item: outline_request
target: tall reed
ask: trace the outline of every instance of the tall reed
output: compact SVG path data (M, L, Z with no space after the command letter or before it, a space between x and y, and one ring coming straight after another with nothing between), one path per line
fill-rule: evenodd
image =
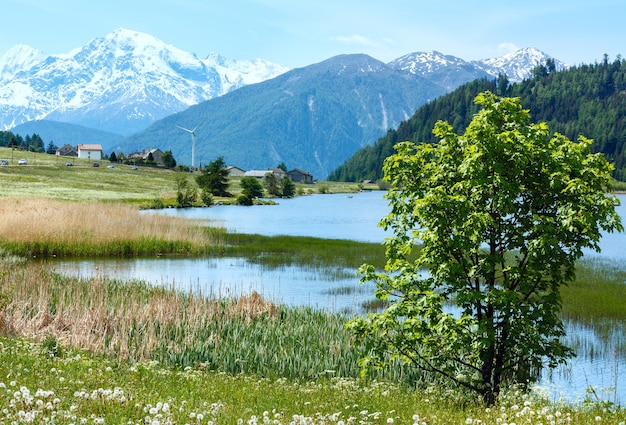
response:
M292 308L282 307L267 301L255 293L237 298L223 298L218 294L184 293L167 288L149 286L141 282L126 283L101 277L86 280L58 275L39 264L30 263L25 266L6 269L0 274L0 291L9 301L2 310L4 332L40 340L50 335L67 347L78 347L119 359L136 361L156 360L163 364L181 367L198 367L230 373L249 373L263 377L305 379L328 376L359 377L358 361L366 352L364 347L354 345L352 338L345 328L346 316L305 307ZM401 380L416 380L420 377L398 365L378 377L386 376Z
M20 255L39 256L64 255L68 256L125 255L155 255L161 253L206 253L212 244L220 243L219 232L199 230L199 223L183 219L150 214L142 214L135 207L119 204L95 203L80 203L28 198L29 199L16 199L0 204L0 244L12 252Z

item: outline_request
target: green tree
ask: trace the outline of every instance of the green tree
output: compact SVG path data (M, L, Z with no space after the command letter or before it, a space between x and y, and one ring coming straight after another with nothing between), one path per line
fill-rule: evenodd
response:
M193 187L188 180L188 176L186 172L176 172L173 177L176 186L177 194L177 202L179 208L187 208L193 206L193 203L197 200L198 194L197 188Z
M20 143L20 137L13 134L11 134L9 140L8 144L7 146L11 148L15 148L19 147Z
M263 187L257 178L250 176L245 176L247 177L242 177L240 181L240 185L242 189L242 193L251 200L258 198L263 196Z
M41 153L45 152L43 139L37 134L35 133L31 136L27 135L25 139L26 145L28 150L32 152L37 152Z
M214 204L214 201L212 193L206 189L202 189L200 196L200 197L202 201L205 206L210 206Z
M288 176L284 176L281 180L281 196L285 198L290 198L294 196L295 194L296 189L295 185L292 180Z
M46 149L46 153L49 154L55 154L58 148L53 142L54 141L50 141Z
M376 297L390 301L385 311L351 321L348 326L358 338L371 346L373 355L363 360L364 368L383 364L393 358L399 358L422 370L479 393L487 404L493 403L502 388L510 384L531 382L542 366L554 367L572 357L573 351L560 342L565 330L559 316L561 301L559 288L573 279L576 261L582 256L584 248L598 249L601 231L623 231L616 209L617 199L604 193L610 188L611 166L602 155L589 153L591 141L581 136L576 143L557 133L550 135L547 123L533 124L528 111L522 109L519 99L498 97L487 91L476 96L475 102L482 106L462 135L455 134L449 123L439 121L432 130L439 141L434 145L403 142L396 145L397 152L386 160L384 166L385 178L393 187L387 194L392 212L380 222L382 227L393 230L394 236L386 242L387 265L384 272L376 272L371 264L362 266L360 272L364 281L374 280L377 285ZM409 257L419 242L421 249Z
M113 151L112 151L109 157L109 161L113 163L117 162L118 161L116 153Z
M162 154L161 160L163 164L165 167L170 169L175 168L177 164L171 151L170 149Z
M225 162L223 157L218 157L216 160L211 162L201 170L201 174L196 177L196 183L202 188L206 188L215 196L227 197L231 196L227 189L229 184L228 181L228 170L226 169Z
M269 195L276 196L280 196L279 184L278 180L276 176L273 172L267 172L263 178L263 185L267 191Z

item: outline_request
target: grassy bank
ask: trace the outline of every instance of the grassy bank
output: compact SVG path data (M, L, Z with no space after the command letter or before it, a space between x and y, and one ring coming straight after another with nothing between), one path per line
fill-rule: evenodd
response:
M36 344L16 339L0 338L0 423L115 424L288 424L300 425L321 424L443 424L565 424L578 425L594 423L619 424L625 420L624 410L611 411L579 405L552 403L535 396L525 396L514 392L503 397L497 406L487 409L477 404L463 403L449 394L434 390L414 391L389 383L364 383L349 379L328 378L305 382L263 379L245 374L233 375L190 369L181 371L163 368L151 363L127 364L69 349L58 352L52 343Z

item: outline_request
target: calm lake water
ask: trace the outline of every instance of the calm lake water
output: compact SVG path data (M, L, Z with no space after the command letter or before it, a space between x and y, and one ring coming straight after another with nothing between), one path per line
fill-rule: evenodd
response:
M360 286L354 270L332 269L309 269L292 266L273 268L263 267L240 258L211 258L207 259L151 259L68 261L55 262L55 266L60 272L88 277L100 273L126 280L139 279L155 284L217 296L237 295L257 291L269 299L289 305L310 305L330 311L347 311L362 315L361 302L373 299L373 285ZM207 225L219 225L233 232L268 235L287 235L354 240L368 242L381 242L387 235L376 223L390 211L381 191L371 191L351 195L337 194L304 196L279 201L279 205L242 207L226 206L192 209L171 209L149 212L206 221ZM581 354L567 365L542 378L542 385L555 397L565 397L572 400L585 398L587 387L594 386L600 398L623 403L626 399L626 355L618 353L618 344L624 344L624 330L622 324L616 324L614 337L607 342L597 338L592 331L571 323L567 325L569 341L574 345L594 348ZM601 241L601 253L587 252L586 256L599 258L626 267L625 234L606 234ZM626 196L619 195L622 205L617 209L626 224Z

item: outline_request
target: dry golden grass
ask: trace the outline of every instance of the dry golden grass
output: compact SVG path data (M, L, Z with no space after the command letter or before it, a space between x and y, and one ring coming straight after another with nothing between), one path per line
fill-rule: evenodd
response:
M86 280L56 276L43 265L32 263L20 266L6 267L0 261L0 303L0 333L40 340L52 335L65 346L84 349L97 353L105 353L119 359L148 360L164 337L163 332L170 332L170 351L176 352L208 328L208 323L226 323L236 318L249 322L259 317L280 318L280 306L265 300L257 293L235 299L208 299L200 295L188 295L172 290L120 284L105 278L94 278ZM171 339L171 328L181 333Z
M88 241L95 244L112 241L122 241L153 237L166 240L179 240L194 243L207 243L206 234L198 231L197 223L188 220L154 214L142 214L136 207L120 204L96 203L83 203L51 200L43 198L8 199L0 203L0 238L13 242L54 241L58 243L74 243L82 241Z

